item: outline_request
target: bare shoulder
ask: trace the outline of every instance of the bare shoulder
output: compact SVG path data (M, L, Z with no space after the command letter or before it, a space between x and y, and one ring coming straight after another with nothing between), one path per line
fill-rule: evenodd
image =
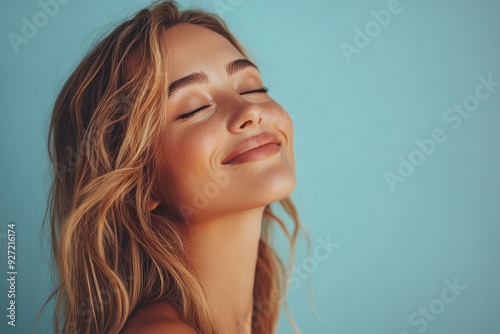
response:
M191 327L182 321L177 311L170 305L163 303L154 303L146 306L141 309L131 318L127 322L120 334L167 334L171 333L176 334L197 334L197 332Z

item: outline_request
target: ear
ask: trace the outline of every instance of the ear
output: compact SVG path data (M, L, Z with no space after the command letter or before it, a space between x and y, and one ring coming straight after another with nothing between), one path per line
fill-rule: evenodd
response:
M161 202L154 200L156 199L150 198L149 203L149 211L151 211L155 209L160 203Z

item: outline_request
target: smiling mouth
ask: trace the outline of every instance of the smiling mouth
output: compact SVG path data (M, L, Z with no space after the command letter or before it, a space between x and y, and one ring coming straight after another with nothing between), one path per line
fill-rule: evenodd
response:
M279 152L280 150L280 144L276 143L269 143L250 150L240 155L225 164L239 164L251 161L261 160L271 156Z
M247 139L238 145L224 160L221 164L239 164L251 161L261 160L276 154L280 151L281 144L275 135L265 132Z

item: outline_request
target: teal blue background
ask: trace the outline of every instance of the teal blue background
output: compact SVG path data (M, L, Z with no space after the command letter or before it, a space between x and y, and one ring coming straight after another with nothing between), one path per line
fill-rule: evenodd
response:
M442 119L445 111L474 93L480 75L500 82L500 1L401 0L402 11L348 62L339 47L342 42L353 44L356 26L361 28L374 19L369 12L388 8L386 0L334 1L297 1L233 0L230 9L221 14L234 33L253 54L273 97L289 111L294 122L298 185L292 197L311 236L313 250L328 238L339 245L326 259L306 261L304 238L300 239L296 265L300 270L317 263L304 277L295 276L295 287L289 294L290 311L304 333L360 333L392 334L419 333L423 325L413 326L408 318L421 307L438 306L445 279L468 287L432 321L428 321L425 333L500 334L500 151L500 86L456 129ZM49 293L49 279L46 258L50 252L40 243L39 236L48 190L46 142L47 127L52 105L62 84L92 43L108 26L146 5L149 1L73 0L59 8L59 12L15 53L7 37L8 32L20 34L23 16L30 17L41 9L37 1L4 1L0 17L1 43L0 186L0 274L7 277L7 222L17 222L17 316L15 329L7 325L8 287L4 278L0 286L0 333L31 333L35 317ZM397 183L392 192L383 173L397 173L400 155L406 158L418 148L413 141L429 138L434 128L441 128L447 137L403 183ZM216 12L213 1L179 1L186 7L195 5ZM45 333L51 316L52 303L42 318L38 332ZM308 276L312 295L322 322L316 318L308 303ZM282 312L278 333L292 333L286 315Z

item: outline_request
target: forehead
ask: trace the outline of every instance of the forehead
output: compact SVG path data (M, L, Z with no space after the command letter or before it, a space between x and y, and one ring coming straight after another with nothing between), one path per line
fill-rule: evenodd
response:
M221 35L207 28L195 24L183 23L170 28L164 32L165 44L168 54L168 81L172 82L191 73L201 71L216 71L225 70L225 65L234 59L245 58L228 40Z

